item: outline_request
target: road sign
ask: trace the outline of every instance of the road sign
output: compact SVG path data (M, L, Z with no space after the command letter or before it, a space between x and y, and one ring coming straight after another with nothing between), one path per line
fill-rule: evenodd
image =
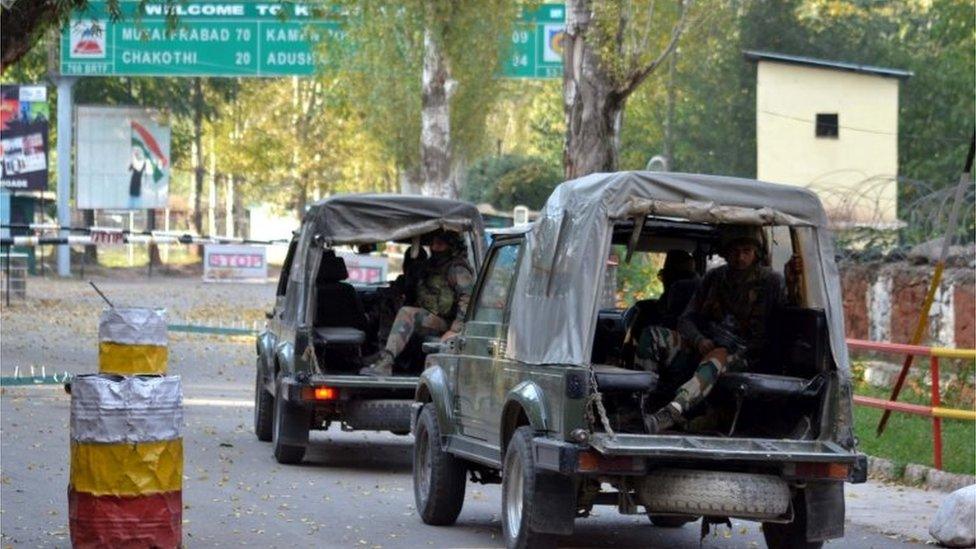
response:
M339 22L332 14L311 4L201 1L183 4L145 3L121 0L122 19L115 22L111 21L105 0L91 0L87 10L75 13L61 32L61 71L66 75L105 76L216 76L221 77L274 76L306 76L314 73L323 42L340 35ZM170 28L167 21L167 9L173 9L177 19L176 28Z
M532 10L522 10L512 30L510 52L503 62L502 75L509 78L561 78L563 69L562 53L565 34L565 6L561 4L543 4Z
M89 0L87 9L73 14L61 34L61 72L65 75L88 76L193 76L233 77L310 76L324 63L329 47L341 47L343 36L341 14L323 4L308 3L202 0L187 3L141 2L137 0L120 0L121 20L112 21L105 0ZM503 59L502 76L512 78L560 78L562 74L562 44L565 26L564 4L542 4L535 9L522 11L512 31L510 53ZM177 23L173 29L167 21L167 13L172 8Z

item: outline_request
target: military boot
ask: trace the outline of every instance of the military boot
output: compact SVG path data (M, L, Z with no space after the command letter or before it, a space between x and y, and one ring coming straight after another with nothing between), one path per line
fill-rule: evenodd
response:
M645 428L649 434L659 434L669 429L679 422L682 418L681 412L675 404L672 403L665 406L650 416L644 416Z
M360 369L359 374L368 376L383 377L392 375L392 368L394 361L393 354L386 350L381 350L377 359L364 368Z

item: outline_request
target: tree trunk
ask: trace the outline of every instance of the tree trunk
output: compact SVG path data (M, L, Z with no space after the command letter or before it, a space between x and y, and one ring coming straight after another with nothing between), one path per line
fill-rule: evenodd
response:
M202 227L202 208L201 199L203 190L205 170L204 165L204 158L202 146L203 96L201 78L197 77L194 81L194 92L193 133L194 155L193 161L195 178L194 185L193 218L193 227L197 234L203 234Z
M151 266L157 266L161 264L161 259L158 245L154 243L150 243L148 246L148 252L149 262ZM147 217L146 220L146 230L151 232L156 230L156 221L155 210L149 208L146 212Z
M456 84L451 78L440 39L430 25L435 24L429 20L424 35L424 50L422 78L421 176L422 180L421 191L423 195L450 198L457 198L458 193L452 177L450 142L450 97Z
M403 194L419 194L423 191L422 186L421 172L420 167L415 166L410 168L402 168L398 169L398 176L399 192Z
M620 115L627 98L615 91L611 78L600 68L598 55L584 39L591 20L590 0L567 0L566 5L566 37L564 55L564 110L566 117L566 137L564 149L564 170L566 179L574 179L591 173L615 171L617 167L617 151L615 145L619 131Z

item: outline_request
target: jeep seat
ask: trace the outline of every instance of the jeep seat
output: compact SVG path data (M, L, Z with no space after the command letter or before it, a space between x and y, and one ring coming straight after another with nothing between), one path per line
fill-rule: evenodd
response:
M633 370L607 365L595 364L591 366L594 372L598 389L602 392L651 392L657 387L658 376L654 373L640 370Z
M367 321L362 304L353 286L342 281L349 277L344 260L336 256L333 250L324 250L316 278L316 288L315 335L324 343L332 345L361 345L365 340L365 330Z
M796 399L817 397L825 382L825 378L821 374L810 379L787 376L741 372L727 372L718 377L718 387L737 397L748 399L767 399L771 398Z

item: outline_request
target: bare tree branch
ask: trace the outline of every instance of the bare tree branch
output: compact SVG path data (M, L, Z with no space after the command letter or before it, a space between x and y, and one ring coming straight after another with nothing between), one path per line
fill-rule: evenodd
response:
M672 29L671 36L667 45L655 59L643 67L630 74L621 85L616 88L616 93L622 97L626 97L663 63L678 45L681 36L687 23L689 8L693 0L677 0L679 12L679 18Z

